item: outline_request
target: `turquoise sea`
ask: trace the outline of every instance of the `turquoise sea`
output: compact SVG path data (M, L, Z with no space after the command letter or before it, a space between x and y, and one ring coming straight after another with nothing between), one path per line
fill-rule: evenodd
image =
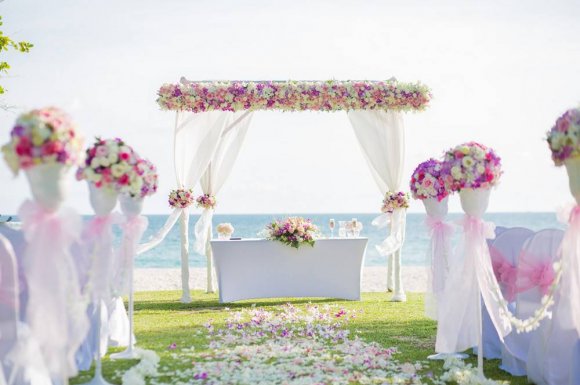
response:
M351 213L353 214L291 214L309 218L320 227L324 235L330 236L328 224L330 218L334 218L338 225L338 221L355 218L363 224L362 236L369 238L365 262L365 266L375 266L386 265L386 258L379 255L375 248L385 237L387 229L378 229L370 224L377 214L369 214ZM407 226L406 239L402 254L402 264L407 265L423 265L429 241L428 233L424 224L425 214L412 214L407 215ZM137 257L135 266L140 267L172 268L180 266L180 251L179 224L177 224L158 247ZM564 228L562 224L557 221L555 213L491 213L486 215L485 220L494 222L496 226L513 227L522 226L536 231L547 228ZM256 234L271 220L284 218L289 214L245 215L215 215L213 220L214 226L222 222L230 222L235 228L234 237L251 238L256 238ZM162 215L148 215L149 226L144 236L144 241L161 228L168 216ZM205 267L205 257L190 251L190 267ZM190 246L193 242L192 230L199 216L190 215ZM462 214L450 214L448 218L451 222L461 219ZM337 237L338 229L334 229Z

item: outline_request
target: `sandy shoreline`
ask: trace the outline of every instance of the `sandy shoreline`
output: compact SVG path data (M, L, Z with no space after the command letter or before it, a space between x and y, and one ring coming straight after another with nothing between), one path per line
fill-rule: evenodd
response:
M140 268L135 270L135 291L181 290L181 271L177 268ZM427 267L413 266L403 266L402 273L403 287L405 291L412 292L426 292L427 271ZM386 277L387 271L386 267L377 266L375 267L364 267L363 273L362 292L381 292L386 291ZM193 290L205 290L206 286L206 268L190 268L190 288Z

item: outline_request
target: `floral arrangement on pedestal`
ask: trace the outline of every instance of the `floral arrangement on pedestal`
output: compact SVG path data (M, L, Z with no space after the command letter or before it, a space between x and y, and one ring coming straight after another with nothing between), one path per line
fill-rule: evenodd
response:
M233 233L234 231L234 227L230 224L232 223L221 223L217 225L216 229L220 238L225 238L229 239Z
M98 188L103 187L118 191L122 185L121 181L125 181L129 178L129 174L137 162L139 157L132 148L119 138L111 139L106 139L96 138L95 142L91 147L86 150L86 155L84 163L77 171L76 176L77 180L86 180L92 183Z
M431 95L429 88L421 83L402 83L393 79L385 81L216 81L191 82L182 79L181 84L165 84L159 89L157 102L163 109L192 111L196 113L208 111L273 110L295 111L310 110L322 111L383 109L397 111L422 110L428 105Z
M397 192L392 192L390 191L386 193L381 210L384 214L389 214L393 213L395 209L405 209L409 207L409 200L410 202L409 194L401 191Z
M486 189L496 185L499 181L502 174L501 167L501 158L490 148L476 142L469 142L457 146L449 150L445 153L444 160L448 165L452 179L452 191L458 191L469 188L474 189L482 188Z
M311 222L311 220L300 217L290 217L284 220L276 220L267 225L265 231L266 231L267 239L281 242L291 247L298 248L305 244L312 246L315 244L315 240L319 235L319 228Z
M556 166L562 166L567 159L580 158L580 108L575 108L567 111L561 116L557 120L555 124L547 134L546 140L552 153L552 158Z
M215 196L208 194L204 194L199 196L196 198L196 206L199 207L206 209L214 209L217 203Z
M186 208L193 204L195 200L194 194L193 193L193 189L188 189L180 188L171 191L169 195L168 202L169 206L173 208Z
M10 169L17 175L20 169L25 170L33 166L43 164L61 164L67 166L72 166L78 164L83 142L69 116L63 111L55 107L50 107L39 109L35 109L20 115L17 119L12 129L10 142L3 146L1 150Z
M440 202L451 193L451 187L453 183L453 179L450 174L449 167L444 163L434 159L430 159L419 164L412 175L410 183L410 188L413 198L416 199L423 200L433 198Z
M143 198L152 195L157 191L158 183L158 176L156 168L150 161L146 159L138 158L136 162L130 170L119 178L119 192L134 198Z

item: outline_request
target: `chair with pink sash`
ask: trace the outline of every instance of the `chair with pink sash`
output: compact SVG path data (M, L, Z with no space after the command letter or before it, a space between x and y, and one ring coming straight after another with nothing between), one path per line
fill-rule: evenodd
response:
M510 310L515 311L516 281L516 271L517 259L524 244L534 233L532 230L520 227L513 228L496 228L496 238L488 242L493 269L505 299L510 303ZM488 359L499 359L502 355L502 343L493 324L484 304L482 304L483 351L484 357ZM504 340L508 344L509 336Z
M33 340L27 327L20 322L19 289L17 266L14 250L7 238L0 234L0 383L9 385L22 384L47 385L51 384L50 378L38 346Z
M540 306L542 298L547 293L555 277L553 264L559 257L559 250L564 234L563 230L553 229L546 229L538 232L525 243L518 257L517 266L517 276L516 285L517 289L516 300L516 316L520 319L525 319L533 315ZM512 332L506 339L506 343L502 351L502 363L500 368L515 376L522 376L527 374L526 365L531 341L536 334L540 333L546 320L544 320L540 328L528 333L520 333Z

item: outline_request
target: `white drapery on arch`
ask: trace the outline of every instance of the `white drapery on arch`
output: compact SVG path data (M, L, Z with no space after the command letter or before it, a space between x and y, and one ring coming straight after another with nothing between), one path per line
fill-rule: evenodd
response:
M216 196L230 174L237 158L246 135L251 119L252 113L247 111L242 112L228 113L231 117L232 122L223 133L216 150L200 181L201 188L204 194ZM212 221L214 209L209 208L205 208L195 226L195 244L194 249L197 253L206 255L207 261L207 293L214 292L212 251L210 242L212 237Z
M194 188L208 168L215 155L223 151L218 151L221 140L224 139L224 148L228 149L233 138L243 138L247 129L250 113L246 112L237 113L216 111L201 113L177 112L175 123L174 138L174 165L178 187L188 189ZM144 253L160 244L174 225L180 218L181 236L181 256L182 302L186 303L191 301L189 283L189 208L176 208L171 214L162 228L145 243L141 244L138 249L138 254ZM233 164L235 157L231 160L229 155L221 157L229 160L220 162L220 169L222 164L226 165ZM245 127L243 135L239 136L238 124ZM218 190L231 170L231 166L218 188ZM208 287L210 286L211 274L208 274ZM220 173L219 178L223 178Z
M175 169L178 186L185 189L194 188L199 181L204 194L216 195L224 184L232 169L248 129L252 111L229 112L224 111L199 112L177 112L175 127ZM389 191L398 191L401 186L404 158L404 126L401 112L377 110L356 110L347 112L373 177L382 195ZM393 271L395 295L394 300L406 300L401 281L400 255L405 233L405 210L396 210L394 214L384 217L390 224L390 234L377 248L381 254L389 256L388 277L389 287L393 287ZM181 240L182 302L190 302L189 283L189 238L188 233L189 209L175 209L162 228L147 242L139 246L138 253L140 254L159 245L180 217L181 220ZM213 292L213 272L210 242L212 235L213 209L204 209L195 227L195 250L207 257L207 292Z
M388 191L395 192L401 190L405 153L405 141L403 117L400 112L377 110L356 110L349 111L348 115L367 163L380 192L384 196ZM404 209L396 209L392 215L385 215L372 223L381 226L390 223L390 235L377 248L380 254L388 257L387 282L387 287L394 290L394 300L405 300L405 295L402 284L401 275L401 249L405 236L406 213Z

